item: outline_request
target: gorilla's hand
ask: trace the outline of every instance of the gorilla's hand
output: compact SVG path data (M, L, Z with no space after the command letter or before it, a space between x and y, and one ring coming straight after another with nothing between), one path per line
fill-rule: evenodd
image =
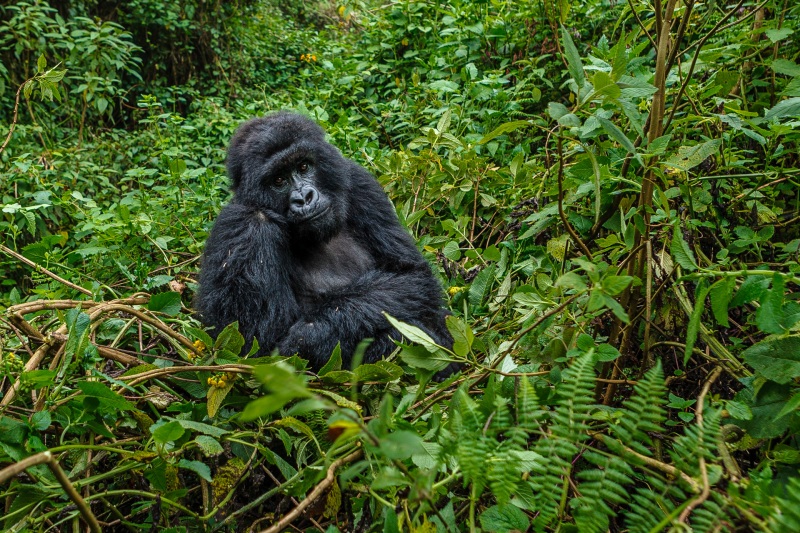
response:
M296 354L310 361L313 368L319 368L327 362L336 344L336 336L331 334L330 328L323 322L307 322L301 319L291 327L286 335L278 344L278 350L281 355L290 356Z
M256 337L261 345L272 346L297 319L301 314L289 281L290 264L286 232L279 216L266 210L231 202L220 213L206 244L200 279L200 288L196 303L205 324L213 326L217 333L231 322L238 321L240 332L249 340Z

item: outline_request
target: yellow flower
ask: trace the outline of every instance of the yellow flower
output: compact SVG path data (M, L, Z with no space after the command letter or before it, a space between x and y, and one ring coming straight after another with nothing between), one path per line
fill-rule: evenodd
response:
M448 295L453 296L465 290L467 288L465 287L453 286L448 289Z

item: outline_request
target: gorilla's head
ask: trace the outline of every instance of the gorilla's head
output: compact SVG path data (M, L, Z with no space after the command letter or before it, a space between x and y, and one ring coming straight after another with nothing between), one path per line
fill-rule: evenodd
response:
M328 240L341 230L348 209L345 192L349 187L349 175L347 163L339 151L325 140L324 131L313 121L295 113L279 112L265 117L249 120L238 128L229 145L227 159L227 168L234 193L234 202L254 208L254 216L263 215L262 209L280 217L288 226L289 230L299 241L311 243Z

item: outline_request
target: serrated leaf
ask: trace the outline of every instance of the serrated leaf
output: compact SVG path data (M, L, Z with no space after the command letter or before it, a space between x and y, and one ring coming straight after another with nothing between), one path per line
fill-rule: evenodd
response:
M479 145L483 145L499 136L524 127L530 126L532 122L525 120L514 121L505 123L496 128L491 132L483 137L478 142Z
M224 349L238 355L245 343L243 336L238 332L238 322L234 322L223 329L218 336L214 344L214 350L220 350Z
M233 382L228 382L222 387L211 386L207 393L207 412L209 417L213 418L216 414L221 406L224 399L233 387Z
M490 265L482 270L475 278L471 284L468 293L468 300L471 305L478 306L483 302L488 293L494 279L495 265Z
M481 526L484 531L490 531L494 533L503 533L522 532L527 531L530 526L530 521L525 512L510 503L502 506L496 505L488 508L480 515L479 519Z
M202 452L204 456L209 457L217 456L223 453L224 449L220 443L213 437L205 435L199 435L194 440Z
M687 171L701 164L709 157L717 152L722 143L722 139L715 139L693 146L682 146L678 148L678 152L662 162L667 166L683 171Z
M567 60L568 68L570 74L577 84L578 88L582 88L585 84L585 76L580 55L567 29L561 26L560 30L562 38L562 46Z
M788 117L795 117L800 116L800 97L794 97L783 100L770 109L766 111L765 116L767 120L787 118Z
M745 350L742 354L743 359L761 375L779 384L785 384L800 376L800 337L794 336L765 340L758 343Z
M674 226L673 237L670 247L670 251L673 258L682 268L688 272L692 272L698 269L694 255L692 251L684 240L677 224Z
M705 306L705 300L710 288L704 278L698 284L695 294L695 305L693 310L687 327L686 340L686 345L684 357L684 366L688 362L692 355L693 350L698 334L700 327L700 323Z
M596 93L597 94L606 96L612 99L617 99L620 97L621 93L620 89L612 78L608 73L601 71L597 71L592 78L592 84Z
M418 327L399 321L387 313L383 313L389 322L404 338L413 343L421 345L426 349L432 352L438 351L439 347L429 335Z
M178 467L195 472L197 475L206 481L210 482L212 481L210 468L202 462L193 460L180 459L178 463Z
M621 145L631 154L638 159L639 159L636 149L632 141L614 124L610 120L597 116L595 117L599 122L604 130L610 137Z
M102 405L118 410L135 410L135 406L120 395L101 383L97 382L89 382L86 381L78 383L77 387L82 391L85 396L90 397L97 398Z
M555 120L558 120L565 115L569 114L569 109L564 105L560 103L554 102L549 102L548 104L547 111L551 118Z
M182 305L180 292L166 292L164 293L160 293L152 296L148 304L148 310L165 314L169 316L176 316L180 313Z
M724 327L729 327L728 316L730 303L736 283L735 277L727 277L716 282L710 287L709 299L711 304L712 312L717 323Z
M318 375L323 376L328 373L334 371L339 371L342 367L341 344L337 342L337 344L334 349L329 360L325 364L319 371Z
M169 442L173 442L181 438L184 434L185 430L178 421L171 421L163 424L152 430L152 436L156 443L165 444Z

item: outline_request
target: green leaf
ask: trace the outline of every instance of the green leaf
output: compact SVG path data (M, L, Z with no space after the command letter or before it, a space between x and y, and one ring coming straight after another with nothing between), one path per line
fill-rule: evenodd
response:
M729 327L728 315L729 311L729 305L736 285L736 281L734 277L726 277L713 284L710 289L709 298L711 304L712 312L716 321L720 326Z
M461 252L458 243L454 241L448 241L445 245L442 252L446 258L452 261L458 261L461 257Z
M776 418L781 418L787 415L796 411L800 412L800 392L793 395L777 415Z
M510 503L502 506L496 505L488 508L480 515L479 520L483 530L495 533L501 533L522 532L527 531L530 526L530 521L525 512Z
M401 349L399 356L403 361L411 367L435 372L444 369L449 363L449 361L441 350L432 353L422 346L412 346L401 344Z
M422 439L418 434L411 431L401 430L389 434L380 439L380 450L386 458L394 460L403 460L411 458L412 455L425 452Z
M319 371L318 375L323 376L328 373L334 371L339 371L342 367L341 344L337 342L337 344L334 349L329 360L325 364Z
M494 265L490 265L482 270L475 278L470 286L468 293L468 300L471 305L478 306L483 302L488 293L494 279L495 267Z
M399 321L387 313L383 312L384 315L392 326L405 338L410 342L421 345L428 351L435 352L439 350L440 348L430 336L418 327Z
M597 71L592 78L592 84L596 93L596 94L605 96L613 99L617 99L621 96L621 91L619 87L608 73L601 71Z
M767 291L770 282L769 278L758 276L747 276L729 304L731 309L756 300L760 300Z
M607 119L597 116L595 117L601 125L605 131L611 138L619 143L631 154L638 160L640 160L639 156L633 143L617 126Z
M800 116L800 97L794 97L783 100L770 109L766 111L765 116L767 120L787 118L788 117L795 117Z
M202 452L204 456L209 457L217 456L223 453L224 449L220 443L213 437L205 435L199 435L194 440Z
M182 420L177 420L183 428L215 437L218 437L231 432L228 430L207 424L190 420Z
M41 411L37 411L31 415L30 420L31 425L35 430L42 431L46 430L50 426L51 422L51 416L49 411L45 410Z
M561 275L556 281L554 286L572 289L579 291L584 291L587 287L584 277L573 271Z
M615 296L619 294L629 286L635 278L631 276L620 276L610 275L602 278L602 288L605 293L611 296Z
M157 443L164 444L178 440L184 435L185 430L178 421L170 421L152 430L152 434L153 438Z
M37 64L37 69L38 73L42 73L45 71L46 67L46 59L44 55L43 54L38 57Z
M474 335L470 326L460 319L451 314L446 317L446 325L454 340L453 352L462 357L466 356L469 352L472 346L474 339Z
M690 317L686 335L686 345L684 359L684 365L688 362L691 357L692 353L699 331L702 314L705 308L705 300L710 290L705 278L698 283L695 293L695 306Z
M771 67L774 72L778 74L786 75L792 77L796 77L800 76L800 66L794 62L790 60L781 58L783 59L777 59L771 63Z
M677 153L664 161L664 165L683 171L687 171L701 164L709 157L718 151L722 143L722 139L714 139L704 143L692 146L680 146Z
M561 26L562 46L567 60L568 68L570 74L577 84L578 88L582 88L585 84L585 76L580 55L568 31L565 27Z
M777 43L787 38L795 32L790 28L784 27L782 28L772 28L765 31L766 36L774 43Z
M280 362L270 365L258 366L254 368L254 376L271 391L290 398L311 397L314 395L306 388L305 380L284 363Z
M742 356L749 365L761 375L779 384L785 384L800 376L800 337L794 336L789 336L760 342L743 351Z
M206 481L211 482L212 480L210 468L202 462L193 460L180 459L178 463L178 467L195 472L197 475Z
M756 324L761 331L771 334L777 334L784 333L786 329L783 324L785 320L783 309L784 302L785 282L784 276L777 272L774 272L772 282L772 288L763 294L760 300L760 305L756 312Z
M235 354L239 354L245 343L243 336L238 332L238 322L234 322L223 329L218 336L214 344L214 350L226 350Z
M554 102L548 102L548 113L553 120L558 120L569 113L569 109L564 105L560 103Z
M674 226L673 237L670 247L670 251L673 258L682 268L688 272L694 271L698 269L694 255L694 254L687 244L683 239L679 226L677 224Z
M483 137L478 142L479 145L483 145L499 136L521 128L530 126L532 122L525 120L518 120L505 123L496 128L491 132Z
M110 388L99 382L82 381L76 386L82 391L85 396L96 398L100 401L101 405L117 410L135 410L135 406L125 399L118 393L114 392Z
M166 292L164 293L160 293L152 296L148 304L148 309L153 312L159 312L171 316L176 316L180 313L182 305L180 292Z

